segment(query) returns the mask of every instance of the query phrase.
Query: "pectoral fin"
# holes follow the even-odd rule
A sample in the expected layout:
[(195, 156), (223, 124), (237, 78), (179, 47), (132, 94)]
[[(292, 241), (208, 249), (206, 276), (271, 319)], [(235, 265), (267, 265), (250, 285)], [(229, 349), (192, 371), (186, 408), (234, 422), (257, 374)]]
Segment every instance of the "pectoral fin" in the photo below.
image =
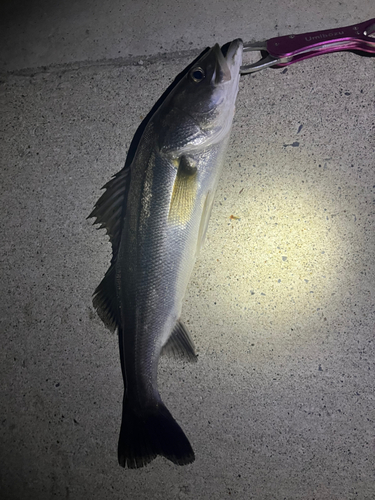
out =
[(197, 185), (198, 180), (197, 169), (193, 160), (185, 156), (180, 156), (177, 166), (177, 172), (173, 188), (170, 204), (169, 215), (168, 219), (170, 223), (177, 225), (184, 225), (188, 223), (192, 216), (196, 201)]

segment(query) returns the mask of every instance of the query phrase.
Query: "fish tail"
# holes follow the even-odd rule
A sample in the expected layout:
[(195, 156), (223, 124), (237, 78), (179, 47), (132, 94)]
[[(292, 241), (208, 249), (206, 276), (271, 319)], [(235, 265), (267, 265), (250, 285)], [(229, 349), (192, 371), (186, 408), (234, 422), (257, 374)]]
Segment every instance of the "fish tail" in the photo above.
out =
[(161, 455), (176, 464), (181, 465), (192, 463), (195, 458), (192, 448), (186, 436), (171, 414), (160, 399), (155, 405), (146, 409), (134, 409), (125, 398), (124, 402), (121, 428), (118, 445), (118, 460), (121, 467), (136, 468), (143, 467), (152, 461), (157, 455)]

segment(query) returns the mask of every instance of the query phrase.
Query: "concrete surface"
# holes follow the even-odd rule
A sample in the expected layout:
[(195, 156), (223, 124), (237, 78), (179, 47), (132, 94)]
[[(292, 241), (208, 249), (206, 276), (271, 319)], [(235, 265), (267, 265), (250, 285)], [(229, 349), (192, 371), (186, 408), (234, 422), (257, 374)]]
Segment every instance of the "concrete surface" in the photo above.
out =
[(262, 40), (283, 34), (344, 26), (369, 19), (374, 17), (373, 0), (354, 0), (350, 2), (318, 0), (311, 2), (307, 0), (265, 0), (258, 2), (251, 0), (235, 0), (230, 1), (206, 0), (202, 2), (194, 0), (147, 0), (135, 1), (113, 0), (109, 1), (95, 0), (67, 0), (53, 2), (49, 0), (3, 0), (0, 4), (0, 69), (11, 70), (84, 61), (123, 59), (127, 62), (133, 57), (157, 55), (161, 53), (185, 52), (210, 46), (217, 42), (221, 44), (240, 36), (247, 41)]
[[(107, 332), (91, 306), (91, 294), (107, 269), (111, 249), (103, 231), (96, 231), (86, 218), (100, 194), (100, 187), (122, 166), (133, 134), (140, 121), (176, 74), (197, 54), (193, 49), (239, 36), (247, 39), (265, 39), (279, 34), (352, 24), (375, 16), (373, 1), (332, 2), (296, 0), (290, 2), (176, 3), (126, 3), (64, 2), (14, 2), (2, 5), (0, 105), (1, 113), (1, 265), (0, 438), (0, 499), (52, 499), (247, 499), (366, 500), (375, 498), (374, 317), (375, 60), (347, 53), (333, 54), (296, 64), (285, 70), (268, 70), (242, 78), (227, 165), (220, 183), (206, 241), (185, 299), (183, 315), (200, 353), (197, 365), (166, 358), (160, 360), (159, 385), (164, 400), (189, 437), (197, 457), (191, 466), (178, 467), (159, 457), (143, 470), (122, 470), (117, 464), (116, 450), (120, 419), (122, 387), (116, 337)], [(126, 12), (126, 23), (118, 12)]]

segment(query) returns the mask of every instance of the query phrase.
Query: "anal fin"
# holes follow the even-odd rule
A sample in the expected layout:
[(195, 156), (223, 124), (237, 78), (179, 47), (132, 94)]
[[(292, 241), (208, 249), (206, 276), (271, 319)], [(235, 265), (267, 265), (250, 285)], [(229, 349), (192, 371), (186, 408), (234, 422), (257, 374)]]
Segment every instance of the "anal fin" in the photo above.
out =
[(163, 347), (162, 353), (174, 354), (174, 356), (181, 357), (187, 357), (191, 361), (196, 361), (197, 357), (193, 340), (192, 340), (188, 331), (181, 321), (177, 321), (171, 335), (166, 343)]

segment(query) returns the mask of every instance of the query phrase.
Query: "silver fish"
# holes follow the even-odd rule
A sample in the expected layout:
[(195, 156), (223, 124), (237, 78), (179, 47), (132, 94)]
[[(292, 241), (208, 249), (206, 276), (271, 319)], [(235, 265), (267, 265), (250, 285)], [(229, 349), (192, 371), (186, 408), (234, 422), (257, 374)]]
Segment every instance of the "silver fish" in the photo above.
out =
[(243, 43), (238, 39), (221, 47), (217, 44), (206, 51), (191, 64), (172, 86), (171, 90), (157, 103), (143, 128), (136, 146), (132, 145), (124, 168), (105, 185), (106, 190), (89, 216), (106, 229), (112, 243), (113, 257), (106, 275), (94, 293), (93, 303), (104, 323), (113, 330), (118, 329), (120, 354), (124, 385), (123, 413), (118, 448), (118, 459), (121, 466), (132, 468), (143, 467), (160, 454), (179, 466), (190, 463), (196, 459), (189, 441), (162, 401), (157, 388), (157, 368), (161, 350), (184, 354), (191, 359), (196, 359), (194, 344), (187, 330), (180, 320), (182, 302), (197, 255), (205, 237), (214, 197), (229, 140), (239, 83)]

